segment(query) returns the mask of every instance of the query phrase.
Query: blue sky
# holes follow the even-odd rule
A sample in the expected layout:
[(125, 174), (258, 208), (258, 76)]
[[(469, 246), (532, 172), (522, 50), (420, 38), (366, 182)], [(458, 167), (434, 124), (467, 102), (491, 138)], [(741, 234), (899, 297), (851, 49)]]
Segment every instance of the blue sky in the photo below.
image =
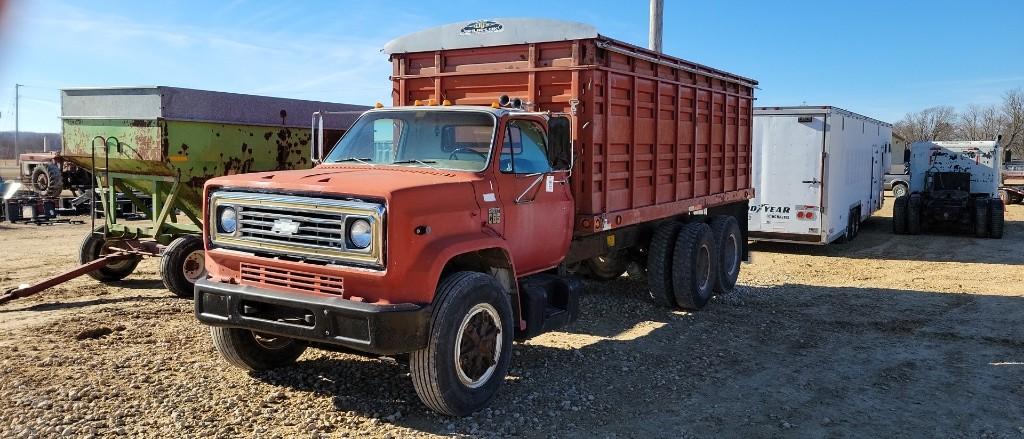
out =
[[(165, 85), (339, 102), (368, 104), (390, 101), (389, 62), (379, 50), (391, 38), (441, 24), (493, 17), (540, 17), (579, 21), (595, 25), (603, 35), (646, 46), (648, 1), (538, 1), (484, 2), (461, 0), (438, 2), (397, 0), (373, 2), (315, 1), (108, 1), (12, 0), (0, 25), (0, 130), (13, 129), (12, 107), (14, 83), (29, 85), (23, 89), (21, 129), (52, 132), (59, 129), (58, 88), (78, 86)], [(760, 80), (757, 105), (830, 104), (892, 122), (908, 112), (943, 103), (959, 107), (997, 102), (1004, 90), (1024, 86), (1024, 33), (1016, 28), (1024, 19), (1024, 2), (1018, 1), (696, 1), (666, 0), (664, 46), (667, 53)]]

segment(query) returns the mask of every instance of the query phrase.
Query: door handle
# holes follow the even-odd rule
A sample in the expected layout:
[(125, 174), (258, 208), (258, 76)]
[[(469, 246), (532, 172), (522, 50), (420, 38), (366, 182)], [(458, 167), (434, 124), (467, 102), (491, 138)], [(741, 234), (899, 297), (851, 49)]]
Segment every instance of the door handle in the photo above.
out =
[(810, 180), (806, 180), (802, 181), (802, 183), (811, 184), (821, 184), (821, 181), (815, 178), (816, 179)]

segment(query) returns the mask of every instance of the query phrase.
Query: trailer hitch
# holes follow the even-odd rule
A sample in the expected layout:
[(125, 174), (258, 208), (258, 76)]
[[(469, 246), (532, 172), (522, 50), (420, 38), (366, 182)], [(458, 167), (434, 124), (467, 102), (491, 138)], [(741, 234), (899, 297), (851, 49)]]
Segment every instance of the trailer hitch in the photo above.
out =
[(72, 269), (45, 279), (34, 284), (22, 284), (16, 287), (7, 289), (0, 297), (0, 305), (4, 304), (15, 299), (30, 296), (56, 285), (91, 272), (110, 264), (136, 256), (128, 252), (115, 252), (101, 257)]

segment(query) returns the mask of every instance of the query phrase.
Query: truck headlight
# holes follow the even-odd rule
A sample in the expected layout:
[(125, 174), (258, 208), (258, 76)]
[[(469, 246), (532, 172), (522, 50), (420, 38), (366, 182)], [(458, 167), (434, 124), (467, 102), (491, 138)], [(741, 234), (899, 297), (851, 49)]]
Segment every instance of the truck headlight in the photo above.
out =
[(218, 219), (218, 227), (220, 231), (229, 234), (235, 233), (237, 226), (237, 213), (235, 207), (222, 207)]
[(365, 219), (354, 219), (349, 224), (347, 233), (349, 242), (354, 248), (361, 249), (366, 249), (371, 243), (372, 239), (372, 227), (369, 221)]

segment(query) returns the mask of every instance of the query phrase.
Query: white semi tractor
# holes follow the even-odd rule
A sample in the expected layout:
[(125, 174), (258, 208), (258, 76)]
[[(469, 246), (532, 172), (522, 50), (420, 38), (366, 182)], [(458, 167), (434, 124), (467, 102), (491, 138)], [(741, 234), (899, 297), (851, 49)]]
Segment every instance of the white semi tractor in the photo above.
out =
[(891, 125), (887, 123), (832, 106), (795, 106), (791, 107), (759, 107), (754, 109), (753, 128), (752, 174), (755, 196), (750, 203), (748, 218), (750, 239), (757, 241), (774, 241), (824, 245), (838, 240), (847, 241), (857, 236), (861, 222), (883, 206), (883, 177), (891, 162)]
[(998, 139), (993, 141), (923, 141), (913, 143), (910, 147), (910, 194), (895, 199), (893, 209), (893, 231), (897, 234), (917, 234), (930, 229), (939, 230), (943, 229), (973, 232), (979, 238), (1002, 238), (1004, 224), (1004, 203), (999, 197), (999, 189), (1001, 182), (1002, 156)]

